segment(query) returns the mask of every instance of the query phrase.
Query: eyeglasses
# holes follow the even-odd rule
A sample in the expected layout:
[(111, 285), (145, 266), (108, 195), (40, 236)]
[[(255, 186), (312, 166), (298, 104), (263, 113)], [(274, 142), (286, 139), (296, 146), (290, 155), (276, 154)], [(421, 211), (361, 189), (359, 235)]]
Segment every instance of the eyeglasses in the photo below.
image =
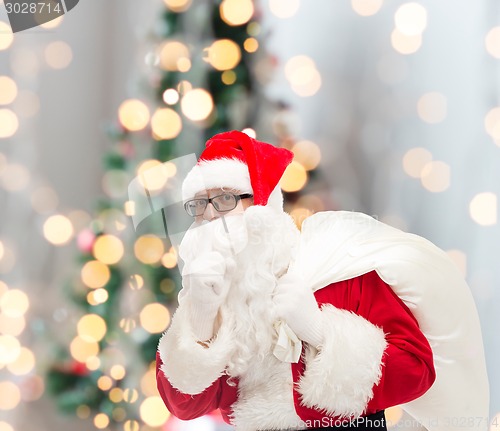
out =
[(195, 217), (202, 216), (207, 208), (208, 203), (211, 203), (217, 212), (227, 212), (236, 208), (238, 202), (242, 199), (253, 197), (253, 194), (244, 194), (236, 195), (228, 193), (226, 193), (210, 198), (198, 198), (187, 201), (184, 205), (185, 210), (190, 216)]

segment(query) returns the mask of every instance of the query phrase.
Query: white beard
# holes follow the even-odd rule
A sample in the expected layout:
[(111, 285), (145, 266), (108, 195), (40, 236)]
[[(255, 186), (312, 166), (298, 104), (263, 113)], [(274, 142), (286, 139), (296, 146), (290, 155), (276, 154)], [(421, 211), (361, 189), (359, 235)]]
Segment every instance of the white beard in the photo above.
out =
[(271, 353), (273, 345), (276, 340), (276, 335), (273, 325), (276, 319), (272, 297), (277, 279), (286, 273), (298, 241), (299, 232), (289, 215), (263, 206), (254, 206), (247, 209), (241, 214), (227, 216), (223, 219), (218, 219), (187, 232), (179, 248), (179, 253), (188, 268), (191, 260), (209, 251), (218, 251), (225, 257), (234, 259), (236, 263), (236, 270), (231, 281), (231, 286), (227, 297), (220, 309), (220, 319), (218, 324), (227, 327), (233, 334), (235, 342), (234, 350), (228, 365), (227, 372), (232, 377), (241, 376), (247, 369), (252, 358), (262, 359)]

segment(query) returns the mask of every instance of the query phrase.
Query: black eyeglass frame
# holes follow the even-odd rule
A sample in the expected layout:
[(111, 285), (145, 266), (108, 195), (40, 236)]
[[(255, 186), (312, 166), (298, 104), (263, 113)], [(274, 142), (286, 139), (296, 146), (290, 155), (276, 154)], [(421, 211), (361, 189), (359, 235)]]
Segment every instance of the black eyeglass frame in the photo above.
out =
[[(232, 211), (238, 204), (239, 200), (253, 197), (253, 194), (249, 194), (247, 193), (238, 195), (230, 193), (225, 193), (218, 195), (211, 198), (198, 198), (192, 199), (184, 203), (184, 208), (187, 214), (192, 217), (199, 217), (203, 215), (210, 202), (218, 213), (220, 213)], [(235, 199), (235, 203), (234, 207), (230, 209), (220, 210), (217, 208), (216, 203), (214, 206), (213, 200), (226, 195), (232, 195)], [(205, 206), (202, 213), (198, 215), (191, 215), (186, 206), (193, 201), (205, 201)]]

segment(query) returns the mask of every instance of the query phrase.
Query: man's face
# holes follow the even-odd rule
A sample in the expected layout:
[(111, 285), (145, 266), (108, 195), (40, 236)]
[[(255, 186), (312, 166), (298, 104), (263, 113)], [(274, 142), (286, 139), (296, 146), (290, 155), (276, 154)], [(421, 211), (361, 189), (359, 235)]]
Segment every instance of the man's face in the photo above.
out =
[[(253, 204), (253, 197), (247, 197), (239, 190), (224, 188), (213, 188), (197, 193), (194, 198), (195, 200), (190, 203), (199, 215), (195, 216), (195, 221), (199, 223), (205, 221), (211, 221), (219, 218), (223, 216), (238, 214), (242, 213)], [(209, 202), (205, 201), (209, 198)]]

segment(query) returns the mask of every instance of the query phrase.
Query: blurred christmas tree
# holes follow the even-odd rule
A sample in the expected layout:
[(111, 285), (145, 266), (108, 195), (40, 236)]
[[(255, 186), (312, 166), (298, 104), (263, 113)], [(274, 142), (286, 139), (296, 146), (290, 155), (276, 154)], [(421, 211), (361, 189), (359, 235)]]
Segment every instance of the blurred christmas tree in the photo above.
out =
[(160, 333), (168, 326), (180, 286), (175, 252), (168, 242), (154, 235), (137, 235), (131, 226), (127, 187), (132, 179), (151, 168), (180, 155), (201, 151), (203, 142), (215, 133), (232, 129), (248, 129), (255, 123), (257, 111), (254, 76), (250, 68), (253, 57), (262, 56), (257, 37), (260, 30), (254, 3), (250, 0), (197, 2), (192, 4), (190, 0), (165, 0), (166, 8), (150, 41), (152, 48), (145, 60), (155, 71), (144, 82), (145, 100), (131, 99), (124, 101), (119, 108), (117, 125), (109, 130), (114, 145), (105, 157), (105, 172), (102, 183), (107, 197), (99, 202), (95, 217), (87, 228), (78, 233), (77, 242), (80, 253), (74, 277), (67, 287), (67, 293), (83, 312), (75, 328), (69, 328), (71, 340), (57, 348), (57, 356), (48, 373), (47, 386), (61, 410), (92, 421), (96, 428), (135, 430), (161, 427), (168, 420), (168, 413), (157, 395), (153, 362)]

